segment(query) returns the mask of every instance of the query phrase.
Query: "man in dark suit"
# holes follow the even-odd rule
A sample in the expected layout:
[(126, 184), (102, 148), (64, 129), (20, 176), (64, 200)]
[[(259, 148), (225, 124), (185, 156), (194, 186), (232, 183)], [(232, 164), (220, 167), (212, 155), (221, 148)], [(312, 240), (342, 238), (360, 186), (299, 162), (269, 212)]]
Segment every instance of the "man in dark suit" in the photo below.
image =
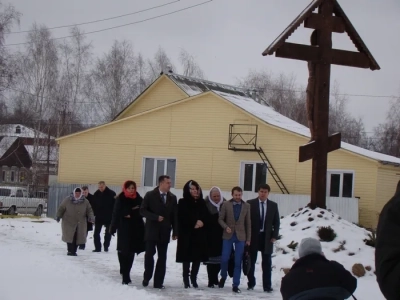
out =
[(115, 200), (116, 193), (112, 190), (107, 187), (104, 181), (100, 181), (98, 184), (98, 190), (94, 194), (94, 200), (92, 206), (95, 216), (95, 227), (93, 236), (95, 248), (92, 252), (101, 252), (101, 239), (100, 235), (103, 226), (105, 227), (104, 244), (103, 244), (105, 252), (108, 252), (111, 240), (110, 227)]
[[(85, 197), (89, 202), (92, 207), (93, 205), (94, 197), (89, 191), (88, 186), (84, 186), (80, 189), (82, 189), (83, 194)], [(87, 236), (89, 231), (93, 231), (93, 223), (89, 222), (87, 222)], [(78, 246), (80, 250), (84, 250), (85, 248), (85, 244), (82, 244)]]
[(154, 264), (154, 257), (157, 248), (158, 257), (156, 267), (154, 274), (154, 288), (163, 289), (165, 288), (163, 284), (165, 276), (168, 244), (170, 243), (171, 229), (173, 230), (172, 236), (173, 240), (177, 239), (177, 199), (175, 195), (170, 192), (171, 185), (171, 181), (170, 177), (166, 175), (161, 175), (158, 180), (159, 184), (154, 190), (147, 192), (142, 203), (140, 210), (141, 215), (146, 218), (145, 231), (146, 250), (145, 251), (145, 270), (142, 284), (146, 287), (153, 276)]
[(277, 239), (279, 234), (280, 220), (277, 204), (268, 199), (270, 188), (269, 184), (260, 184), (258, 191), (258, 198), (247, 201), (251, 208), (251, 240), (250, 247), (251, 267), (247, 276), (248, 278), (248, 290), (253, 290), (256, 284), (256, 280), (254, 275), (255, 269), (255, 264), (257, 259), (258, 251), (262, 253), (263, 288), (265, 292), (272, 292), (273, 290), (271, 286), (271, 273), (272, 265), (271, 256), (273, 252), (273, 244)]

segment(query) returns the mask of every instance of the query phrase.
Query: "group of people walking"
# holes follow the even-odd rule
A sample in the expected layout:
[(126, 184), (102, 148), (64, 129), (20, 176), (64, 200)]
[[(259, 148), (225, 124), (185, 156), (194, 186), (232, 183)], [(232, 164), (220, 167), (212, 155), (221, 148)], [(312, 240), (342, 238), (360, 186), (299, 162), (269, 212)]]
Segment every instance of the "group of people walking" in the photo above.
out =
[[(145, 194), (144, 199), (138, 193), (135, 181), (126, 181), (118, 195), (107, 187), (104, 182), (99, 182), (99, 188), (92, 197), (87, 187), (76, 188), (71, 195), (62, 201), (57, 213), (57, 220), (62, 219), (62, 240), (67, 243), (69, 256), (76, 256), (77, 248), (84, 249), (88, 232), (94, 223), (94, 252), (102, 252), (100, 235), (101, 229), (105, 227), (103, 250), (108, 251), (111, 238), (117, 232), (117, 249), (123, 285), (131, 283), (130, 274), (135, 255), (145, 251), (143, 280), (142, 284), (145, 288), (153, 278), (153, 288), (164, 289), (168, 247), (170, 240), (177, 240), (176, 262), (182, 263), (182, 280), (185, 288), (198, 287), (197, 277), (201, 264), (206, 264), (209, 288), (223, 288), (228, 275), (229, 264), (233, 261), (232, 288), (233, 293), (241, 293), (240, 284), (244, 252), (249, 254), (250, 259), (247, 271), (247, 289), (252, 290), (256, 287), (255, 269), (258, 253), (261, 252), (262, 285), (264, 292), (273, 292), (271, 278), (273, 245), (279, 236), (280, 219), (277, 204), (267, 198), (271, 188), (266, 184), (261, 184), (258, 189), (258, 198), (243, 202), (241, 188), (237, 186), (231, 190), (232, 199), (225, 200), (219, 187), (212, 187), (205, 198), (199, 184), (192, 179), (183, 186), (183, 197), (178, 201), (176, 196), (171, 192), (171, 178), (164, 174), (158, 178), (158, 186)], [(326, 259), (323, 254), (318, 240), (302, 242), (299, 248), (300, 259), (282, 281), (281, 292), (285, 299), (304, 299), (293, 297), (297, 294), (304, 295), (305, 290), (294, 282), (304, 280), (307, 266), (318, 269), (322, 274), (313, 273), (323, 286), (317, 286), (319, 292), (324, 285), (323, 277), (328, 281), (336, 275), (338, 282), (330, 282), (328, 293), (336, 292), (342, 295), (345, 289), (351, 296), (356, 286), (356, 280), (349, 272)], [(157, 251), (158, 257), (155, 265), (154, 257)]]

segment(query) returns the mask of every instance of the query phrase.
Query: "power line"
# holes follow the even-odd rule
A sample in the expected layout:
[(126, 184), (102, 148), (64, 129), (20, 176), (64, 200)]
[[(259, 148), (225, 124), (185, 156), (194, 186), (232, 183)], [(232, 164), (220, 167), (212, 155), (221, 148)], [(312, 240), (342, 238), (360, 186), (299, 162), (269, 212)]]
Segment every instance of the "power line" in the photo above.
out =
[[(181, 0), (176, 0), (171, 2), (164, 4), (152, 7), (138, 11), (117, 16), (101, 19), (92, 21), (84, 22), (76, 24), (64, 25), (54, 27), (46, 28), (49, 30), (57, 29), (62, 28), (78, 26), (96, 23), (110, 20), (119, 18), (144, 12), (148, 11), (162, 7), (167, 6), (180, 1)], [(23, 30), (25, 31), (20, 31), (5, 33), (6, 34), (14, 34), (27, 33), (37, 31), (35, 30)]]
[[(400, 97), (396, 96), (382, 95), (360, 94), (348, 94), (346, 93), (342, 94), (338, 94), (330, 93), (330, 95), (335, 95), (353, 97), (359, 97), (380, 98), (385, 98), (396, 99)], [(269, 91), (267, 90), (274, 91), (297, 92), (306, 92), (305, 91), (286, 89), (285, 89), (263, 88), (265, 89), (260, 89), (258, 90)], [(5, 87), (5, 89), (13, 90), (13, 91), (37, 97), (37, 95), (21, 90), (16, 89), (9, 87)], [(77, 103), (88, 103), (86, 104), (93, 103), (100, 103), (97, 101), (84, 101), (80, 102), (74, 102)], [(42, 99), (46, 99), (50, 100), (51, 99), (47, 96)], [(255, 89), (249, 89), (250, 91)]]
[[(124, 27), (132, 25), (141, 23), (155, 19), (156, 19), (170, 15), (196, 7), (212, 2), (214, 0), (210, 0), (194, 5), (190, 6), (177, 10), (167, 13), (159, 15), (142, 20), (130, 23), (120, 25), (107, 28), (89, 32), (85, 32), (80, 35), (87, 35), (95, 33), (102, 32), (122, 27)], [(29, 44), (29, 42), (22, 42), (24, 43), (5, 44), (4, 47), (22, 45)], [(51, 40), (56, 40), (70, 38), (74, 35), (70, 35), (68, 36), (53, 38), (49, 39)]]

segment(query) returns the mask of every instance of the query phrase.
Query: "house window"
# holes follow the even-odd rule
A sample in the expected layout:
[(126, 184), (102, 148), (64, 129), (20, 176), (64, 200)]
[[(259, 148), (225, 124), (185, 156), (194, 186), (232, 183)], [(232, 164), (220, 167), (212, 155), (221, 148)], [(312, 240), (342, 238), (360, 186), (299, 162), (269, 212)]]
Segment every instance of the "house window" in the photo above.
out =
[(261, 162), (241, 162), (240, 175), (240, 184), (243, 188), (244, 192), (245, 191), (257, 192), (259, 185), (266, 183), (267, 179), (267, 168), (265, 164)]
[(2, 182), (6, 182), (7, 176), (6, 171), (3, 170), (2, 173)]
[(21, 171), (19, 174), (19, 181), (20, 183), (24, 182), (25, 178), (25, 172)]
[(20, 134), (21, 132), (21, 127), (20, 126), (16, 126), (15, 134), (16, 132), (16, 134)]
[(15, 182), (15, 171), (11, 171), (11, 182)]
[(143, 185), (149, 187), (153, 187), (158, 185), (158, 177), (162, 175), (167, 175), (171, 177), (172, 187), (175, 188), (176, 166), (176, 159), (160, 158), (144, 158), (143, 177)]
[(327, 196), (334, 197), (338, 197), (353, 198), (354, 190), (354, 171), (328, 170), (327, 175)]

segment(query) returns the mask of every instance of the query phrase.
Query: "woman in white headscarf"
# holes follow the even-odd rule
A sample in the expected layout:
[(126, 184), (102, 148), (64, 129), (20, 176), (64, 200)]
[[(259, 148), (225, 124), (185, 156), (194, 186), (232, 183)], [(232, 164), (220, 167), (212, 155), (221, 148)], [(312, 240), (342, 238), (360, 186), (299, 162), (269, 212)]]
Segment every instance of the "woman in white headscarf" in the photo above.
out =
[(57, 223), (62, 219), (62, 239), (67, 245), (68, 251), (67, 256), (77, 256), (77, 245), (84, 244), (86, 243), (87, 231), (87, 221), (94, 223), (94, 216), (92, 208), (88, 200), (83, 196), (81, 188), (75, 188), (72, 194), (62, 201), (57, 212)]
[(221, 191), (218, 187), (212, 187), (210, 190), (208, 195), (205, 200), (209, 215), (208, 221), (209, 223), (207, 227), (207, 240), (209, 261), (207, 263), (208, 283), (208, 287), (213, 288), (219, 284), (218, 275), (220, 270), (220, 266), (222, 250), (222, 238), (223, 230), (218, 221), (219, 213), (224, 201), (226, 201), (223, 197)]

